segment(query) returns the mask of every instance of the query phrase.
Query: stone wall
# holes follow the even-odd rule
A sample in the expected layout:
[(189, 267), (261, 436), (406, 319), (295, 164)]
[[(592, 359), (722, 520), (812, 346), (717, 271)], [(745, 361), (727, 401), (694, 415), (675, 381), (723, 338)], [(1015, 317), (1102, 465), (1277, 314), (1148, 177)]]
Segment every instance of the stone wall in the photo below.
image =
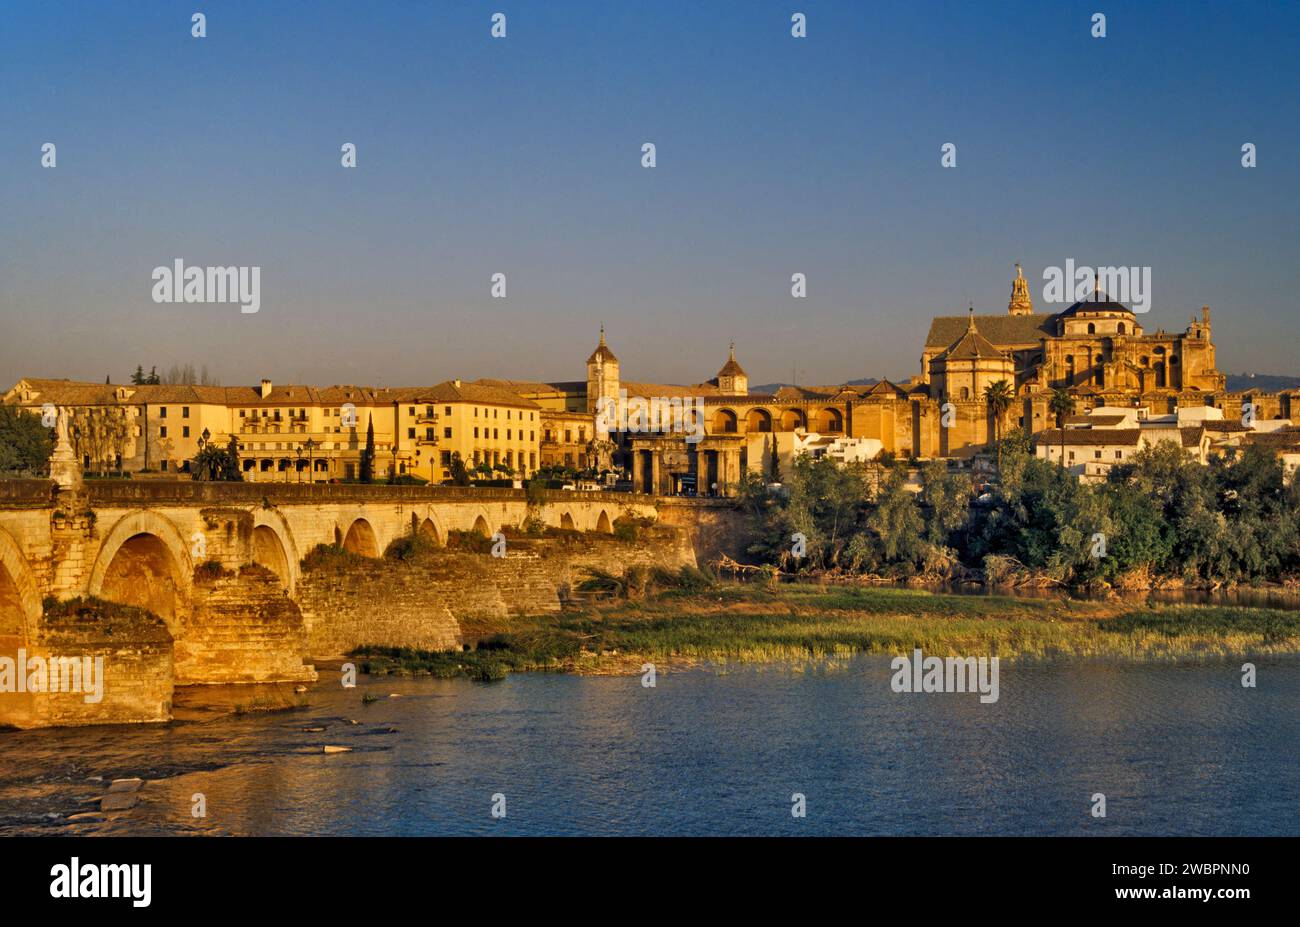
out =
[(748, 562), (744, 549), (748, 542), (746, 538), (746, 519), (744, 513), (733, 500), (690, 498), (661, 499), (658, 508), (658, 519), (660, 524), (682, 528), (696, 560), (701, 566), (714, 562), (723, 554), (744, 562)]
[(308, 631), (308, 652), (318, 659), (336, 657), (364, 644), (440, 650), (458, 647), (466, 641), (461, 623), (506, 627), (511, 617), (559, 612), (563, 597), (586, 577), (586, 568), (594, 566), (618, 574), (631, 565), (661, 566), (672, 569), (696, 563), (683, 531), (651, 528), (641, 530), (631, 543), (608, 535), (575, 535), (541, 539), (510, 539), (503, 558), (455, 549), (439, 549), (429, 555), (410, 561), (359, 559), (304, 572), (296, 590)]
[[(163, 621), (135, 609), (105, 617), (92, 610), (71, 614), (47, 615), (39, 641), (33, 643), (29, 656), (81, 659), (103, 658), (102, 700), (88, 703), (84, 692), (32, 693), (26, 696), (26, 712), (20, 703), (0, 717), (0, 722), (21, 727), (130, 723), (170, 720), (173, 692), (172, 638)], [(0, 695), (1, 700), (24, 696)]]
[(313, 668), (302, 659), (308, 651), (305, 622), (298, 606), (289, 598), (279, 579), (264, 569), (252, 567), (213, 581), (195, 583), (188, 613), (177, 617), (183, 626), (175, 636), (175, 673), (177, 685), (311, 681), (317, 678)]

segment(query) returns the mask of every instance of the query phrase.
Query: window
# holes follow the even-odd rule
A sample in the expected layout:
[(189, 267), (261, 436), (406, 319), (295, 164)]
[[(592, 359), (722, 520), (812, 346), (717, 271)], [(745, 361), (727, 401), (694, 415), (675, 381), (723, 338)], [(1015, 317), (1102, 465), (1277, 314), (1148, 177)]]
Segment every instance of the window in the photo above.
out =
[(452, 436), (452, 427), (444, 427), (444, 438), (450, 439)]
[(189, 426), (183, 426), (182, 433), (182, 438), (190, 438), (190, 430)]
[(451, 451), (445, 450), (440, 453), (440, 461), (443, 466), (450, 466), (451, 462)]
[(473, 430), (473, 435), (475, 439), (479, 438), (479, 429), (476, 425)]
[(433, 427), (427, 427), (425, 436), (426, 440), (431, 442), (436, 440)]
[(499, 437), (498, 429), (493, 428), (493, 438), (496, 439)]
[(1072, 463), (1075, 459), (1075, 451), (1071, 450), (1068, 455), (1068, 458)]
[(506, 417), (508, 421), (511, 417), (511, 410), (507, 409), (506, 412)]
[(415, 439), (416, 435), (416, 428), (408, 428), (408, 439)]
[(565, 443), (572, 443), (572, 433), (571, 429), (566, 429), (564, 433), (565, 437), (564, 439)]
[(408, 408), (408, 417), (413, 417), (415, 414), (415, 408), (416, 407), (412, 406)]
[(449, 416), (452, 414), (452, 407), (450, 406), (445, 406), (445, 414)]
[(1122, 459), (1122, 451), (1118, 450), (1116, 451), (1115, 452), (1115, 457), (1117, 460)]
[(189, 418), (190, 409), (187, 405), (182, 408), (182, 418)]
[(239, 417), (241, 418), (245, 418), (246, 416), (246, 410), (244, 409), (240, 409), (239, 412)]
[(160, 438), (167, 438), (167, 426), (160, 426), (159, 430), (159, 434)]
[(492, 416), (494, 419), (498, 417), (498, 411), (497, 409), (493, 409), (493, 416)]
[(167, 407), (164, 406), (159, 408), (159, 418), (167, 418)]
[(1094, 455), (1095, 459), (1102, 459), (1102, 450), (1095, 450)]
[(507, 429), (507, 440), (511, 440), (511, 429)]

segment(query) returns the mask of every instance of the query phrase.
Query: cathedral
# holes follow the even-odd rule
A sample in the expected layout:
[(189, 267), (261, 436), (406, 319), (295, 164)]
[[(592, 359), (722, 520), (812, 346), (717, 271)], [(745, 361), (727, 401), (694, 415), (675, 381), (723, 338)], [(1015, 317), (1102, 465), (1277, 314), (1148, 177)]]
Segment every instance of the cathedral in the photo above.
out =
[(1018, 265), (1006, 314), (935, 317), (931, 324), (921, 362), (921, 380), (931, 386), (931, 394), (938, 399), (966, 399), (982, 396), (984, 388), (995, 379), (1007, 379), (1019, 397), (1062, 387), (1130, 404), (1133, 396), (1148, 396), (1161, 406), (1179, 394), (1222, 392), (1226, 378), (1216, 370), (1209, 306), (1202, 307), (1200, 320), (1194, 317), (1183, 333), (1145, 332), (1132, 310), (1097, 289), (1088, 297), (1055, 314), (1035, 313), (1024, 272)]
[[(744, 472), (766, 472), (773, 450), (807, 438), (867, 440), (899, 458), (968, 458), (985, 451), (996, 432), (1021, 426), (1034, 435), (1057, 424), (1047, 405), (1055, 389), (1066, 389), (1078, 414), (1099, 407), (1145, 407), (1155, 416), (1193, 405), (1237, 409), (1241, 399), (1225, 394), (1225, 377), (1216, 367), (1209, 306), (1181, 332), (1148, 331), (1131, 309), (1095, 287), (1089, 296), (1056, 313), (1036, 312), (1024, 272), (1017, 264), (1006, 312), (933, 317), (923, 346), (919, 374), (903, 382), (781, 387), (766, 393), (751, 392), (733, 345), (715, 377), (689, 386), (622, 380), (619, 362), (601, 330), (599, 343), (588, 359), (586, 381), (551, 384), (509, 382), (509, 386), (557, 415), (593, 414), (602, 398), (612, 401), (621, 394), (646, 401), (699, 396), (705, 415), (704, 439), (692, 443), (673, 433), (612, 435), (611, 462), (630, 476), (637, 491), (724, 493), (732, 491)], [(995, 424), (984, 392), (998, 381), (1005, 382), (1013, 400), (1003, 422)], [(1291, 395), (1262, 398), (1261, 416), (1290, 415)]]

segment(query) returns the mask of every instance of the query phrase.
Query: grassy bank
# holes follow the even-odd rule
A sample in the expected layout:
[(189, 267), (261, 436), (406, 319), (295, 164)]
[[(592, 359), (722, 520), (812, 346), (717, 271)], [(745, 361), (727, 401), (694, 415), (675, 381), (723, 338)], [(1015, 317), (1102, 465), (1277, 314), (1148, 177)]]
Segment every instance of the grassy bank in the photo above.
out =
[(534, 670), (591, 673), (635, 672), (644, 661), (670, 667), (711, 662), (783, 662), (846, 657), (862, 653), (897, 655), (918, 647), (933, 655), (995, 655), (1006, 658), (1109, 657), (1156, 660), (1239, 654), (1300, 653), (1300, 612), (1238, 607), (1202, 606), (1134, 607), (1131, 603), (1085, 602), (991, 596), (967, 596), (885, 588), (824, 588), (805, 586), (720, 585), (705, 592), (669, 593), (644, 601), (624, 601), (555, 616), (511, 620), (506, 626), (465, 626), (466, 639), (477, 641), (466, 651), (432, 652), (367, 646), (354, 653), (363, 672), (499, 679), (509, 672)]

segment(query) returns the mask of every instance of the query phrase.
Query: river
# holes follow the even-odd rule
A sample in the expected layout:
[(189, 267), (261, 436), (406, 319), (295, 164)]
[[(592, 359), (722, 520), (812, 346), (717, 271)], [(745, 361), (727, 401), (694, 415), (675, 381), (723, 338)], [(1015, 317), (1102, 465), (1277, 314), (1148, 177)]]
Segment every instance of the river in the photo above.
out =
[[(257, 698), (249, 687), (178, 690), (178, 721), (162, 725), (0, 732), (0, 834), (442, 835), (447, 834), (832, 834), (877, 835), (1164, 834), (1219, 835), (1300, 834), (1300, 658), (1257, 657), (1258, 687), (1241, 686), (1241, 659), (1172, 664), (1102, 660), (1002, 661), (998, 702), (982, 705), (977, 694), (902, 694), (891, 691), (889, 658), (865, 655), (833, 665), (711, 667), (659, 674), (652, 689), (631, 678), (521, 674), (493, 684), (421, 678), (365, 678), (348, 691), (327, 671), (301, 708), (237, 714), (210, 710), (210, 702)], [(116, 776), (148, 779), (139, 805), (126, 812), (86, 816)], [(1105, 794), (1106, 817), (1092, 817), (1093, 794)], [(805, 795), (806, 817), (791, 815), (793, 793)], [(351, 747), (351, 752), (326, 755), (325, 745)], [(207, 816), (191, 814), (200, 793)]]

